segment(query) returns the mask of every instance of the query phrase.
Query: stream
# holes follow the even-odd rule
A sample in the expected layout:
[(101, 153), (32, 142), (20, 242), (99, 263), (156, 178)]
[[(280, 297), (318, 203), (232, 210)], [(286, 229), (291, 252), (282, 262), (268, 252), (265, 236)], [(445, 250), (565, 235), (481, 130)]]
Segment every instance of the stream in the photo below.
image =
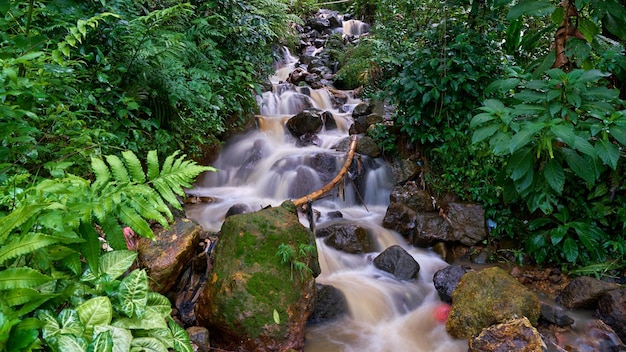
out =
[[(329, 247), (318, 237), (317, 244), (321, 273), (316, 282), (338, 288), (346, 297), (348, 313), (334, 321), (307, 326), (305, 352), (358, 351), (385, 351), (444, 352), (467, 351), (467, 341), (453, 339), (447, 334), (444, 324), (436, 320), (433, 313), (441, 303), (432, 281), (434, 273), (447, 265), (438, 255), (431, 251), (410, 246), (400, 235), (381, 226), (389, 201), (389, 195), (394, 184), (390, 169), (384, 161), (360, 156), (363, 168), (360, 185), (357, 189), (349, 180), (313, 203), (313, 208), (321, 214), (314, 225), (318, 229), (333, 224), (356, 224), (368, 230), (375, 246), (375, 253), (351, 254)], [(258, 98), (261, 114), (257, 118), (257, 129), (228, 140), (213, 166), (220, 171), (206, 174), (190, 193), (212, 201), (187, 207), (187, 216), (197, 221), (208, 231), (218, 232), (230, 208), (246, 211), (255, 211), (267, 206), (277, 206), (287, 199), (295, 199), (308, 194), (324, 186), (338, 171), (345, 160), (346, 152), (334, 150), (341, 140), (348, 138), (348, 130), (352, 122), (351, 111), (360, 101), (352, 96), (350, 91), (343, 92), (350, 98), (339, 108), (334, 109), (330, 93), (325, 88), (315, 89), (283, 83), (298, 60), (285, 50), (285, 56), (272, 79), (272, 89)], [(298, 140), (289, 134), (285, 126), (287, 120), (301, 111), (305, 107), (312, 107), (331, 112), (338, 128), (322, 128), (317, 145), (299, 146)], [(417, 281), (402, 281), (373, 266), (372, 261), (380, 252), (392, 245), (400, 245), (415, 258), (421, 267)], [(360, 24), (354, 20), (344, 25), (344, 31), (358, 31)], [(299, 217), (304, 226), (311, 226), (304, 213)]]

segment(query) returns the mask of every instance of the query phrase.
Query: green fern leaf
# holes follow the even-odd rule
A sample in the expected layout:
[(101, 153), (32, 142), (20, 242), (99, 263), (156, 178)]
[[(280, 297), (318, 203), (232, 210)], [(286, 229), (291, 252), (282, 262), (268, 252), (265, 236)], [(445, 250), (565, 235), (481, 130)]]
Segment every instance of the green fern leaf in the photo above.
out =
[(79, 245), (81, 252), (85, 258), (90, 269), (97, 275), (99, 275), (99, 271), (98, 266), (101, 248), (98, 234), (92, 224), (87, 224), (83, 222), (79, 226), (79, 235), (86, 241)]
[(135, 154), (131, 151), (123, 151), (122, 155), (130, 172), (133, 181), (137, 183), (145, 183), (146, 179), (141, 163)]
[(160, 178), (152, 181), (152, 185), (158, 192), (165, 201), (177, 209), (183, 209), (179, 201), (168, 185), (166, 179)]
[(107, 161), (111, 167), (111, 170), (113, 174), (114, 178), (117, 183), (127, 183), (130, 179), (127, 170), (120, 158), (114, 155), (107, 155), (106, 158)]
[(102, 159), (91, 157), (91, 167), (95, 175), (96, 179), (93, 185), (95, 189), (99, 188), (104, 185), (110, 180), (111, 176), (109, 169)]
[(173, 163), (176, 156), (180, 155), (180, 151), (175, 151), (175, 152), (168, 156), (165, 160), (162, 166), (161, 173), (162, 174), (168, 174), (171, 172)]
[(1, 218), (0, 223), (0, 244), (3, 243), (12, 230), (20, 226), (33, 217), (47, 206), (43, 204), (30, 204), (21, 207), (15, 210), (5, 217)]
[(12, 241), (0, 248), (0, 264), (3, 264), (6, 260), (18, 257), (19, 256), (31, 253), (38, 249), (46, 247), (53, 244), (58, 243), (61, 239), (48, 236), (38, 233), (30, 233), (25, 235), (17, 237)]
[(119, 216), (121, 221), (134, 230), (139, 235), (150, 239), (154, 239), (154, 235), (148, 223), (132, 208), (123, 204), (120, 208)]
[(8, 290), (18, 288), (33, 288), (46, 283), (52, 281), (53, 279), (29, 267), (21, 267), (17, 268), (11, 268), (1, 271), (0, 272), (0, 290)]
[(147, 173), (148, 180), (152, 180), (159, 176), (160, 172), (159, 171), (159, 164), (157, 151), (153, 150), (148, 153), (147, 157), (148, 169), (148, 175)]
[(128, 201), (129, 205), (139, 214), (146, 219), (158, 221), (162, 226), (167, 227), (168, 225), (167, 219), (158, 211), (154, 205), (149, 202), (149, 200), (144, 197), (143, 194), (130, 191), (131, 196)]

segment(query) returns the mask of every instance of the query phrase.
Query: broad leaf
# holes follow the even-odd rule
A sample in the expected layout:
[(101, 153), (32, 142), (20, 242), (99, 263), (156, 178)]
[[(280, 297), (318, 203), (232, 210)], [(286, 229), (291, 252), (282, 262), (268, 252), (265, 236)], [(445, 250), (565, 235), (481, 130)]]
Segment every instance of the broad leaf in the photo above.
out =
[(15, 210), (8, 215), (0, 219), (0, 241), (4, 241), (11, 231), (17, 227), (23, 224), (29, 220), (47, 206), (44, 204), (30, 204), (19, 208)]
[(532, 141), (536, 133), (547, 125), (544, 123), (529, 123), (523, 125), (522, 129), (514, 135), (510, 142), (510, 153), (513, 153), (517, 150), (523, 147)]
[(556, 159), (552, 158), (546, 164), (544, 170), (544, 176), (547, 183), (557, 194), (561, 194), (565, 183), (565, 174), (561, 165)]
[(72, 309), (63, 309), (59, 314), (57, 320), (59, 321), (60, 331), (61, 334), (65, 334), (77, 336), (82, 336), (84, 330), (84, 326), (81, 322), (76, 311)]
[(510, 158), (507, 167), (507, 172), (513, 180), (519, 180), (525, 175), (529, 173), (533, 173), (533, 152), (531, 148), (524, 148), (526, 149), (519, 150), (512, 154)]
[(520, 0), (517, 4), (510, 8), (507, 18), (509, 20), (514, 19), (520, 17), (524, 15), (531, 16), (544, 16), (552, 13), (555, 9), (551, 2), (544, 0)]
[(576, 134), (575, 134), (573, 125), (569, 124), (558, 124), (550, 127), (550, 131), (558, 138), (563, 142), (569, 146), (573, 148), (576, 138)]
[(110, 331), (103, 331), (98, 333), (92, 342), (89, 346), (88, 352), (113, 352), (113, 338)]
[(568, 165), (576, 175), (580, 177), (584, 180), (589, 184), (594, 184), (596, 177), (594, 170), (590, 164), (582, 157), (575, 151), (568, 148), (562, 148), (562, 150), (565, 160)]
[(13, 289), (6, 292), (2, 293), (2, 298), (7, 305), (12, 306), (16, 306), (28, 303), (28, 302), (37, 301), (48, 300), (51, 298), (58, 296), (58, 294), (42, 293), (38, 291), (31, 288), (21, 288), (17, 289)]
[(158, 314), (151, 310), (147, 310), (145, 315), (141, 318), (133, 317), (135, 318), (125, 318), (117, 319), (111, 324), (116, 327), (134, 330), (137, 329), (147, 330), (154, 329), (168, 329), (166, 321), (161, 314)]
[(595, 149), (598, 155), (602, 161), (612, 169), (616, 171), (618, 161), (620, 154), (619, 148), (614, 144), (606, 140), (601, 139), (597, 141), (595, 145)]
[(110, 332), (112, 338), (115, 343), (113, 347), (113, 352), (126, 352), (130, 351), (131, 342), (133, 338), (132, 334), (128, 329), (111, 326), (106, 326), (98, 325), (94, 327), (94, 334), (99, 334), (105, 332)]
[(563, 245), (563, 253), (565, 257), (566, 260), (571, 263), (575, 263), (578, 258), (579, 253), (578, 248), (578, 244), (577, 246), (575, 239), (574, 241), (571, 237), (567, 237), (564, 242)]
[(108, 275), (110, 280), (115, 280), (121, 276), (130, 268), (134, 261), (137, 257), (137, 252), (128, 250), (117, 250), (103, 254), (99, 262), (100, 271), (103, 273)]
[(0, 290), (8, 290), (18, 288), (33, 288), (46, 283), (52, 281), (53, 279), (29, 267), (20, 267), (18, 268), (11, 268), (0, 271)]
[(135, 351), (152, 352), (168, 352), (168, 350), (165, 345), (164, 345), (157, 339), (153, 337), (142, 337), (138, 338), (134, 338), (131, 343), (131, 352)]
[(552, 244), (552, 245), (556, 245), (560, 243), (568, 232), (568, 227), (566, 226), (558, 226), (549, 232), (550, 236), (550, 240)]
[(57, 340), (58, 350), (64, 352), (87, 352), (88, 345), (85, 339), (81, 337), (77, 336), (65, 335), (60, 335)]
[(99, 270), (98, 265), (100, 254), (101, 247), (98, 233), (96, 231), (93, 225), (80, 222), (79, 231), (81, 236), (86, 242), (79, 244), (82, 253), (86, 260), (89, 267), (94, 274), (99, 275)]
[(472, 143), (478, 143), (483, 140), (490, 137), (495, 134), (498, 130), (500, 126), (496, 125), (489, 125), (480, 128), (475, 131), (472, 136)]
[(97, 296), (83, 303), (76, 308), (77, 313), (82, 323), (85, 327), (92, 327), (95, 325), (109, 325), (112, 319), (113, 311), (111, 303), (108, 297), (104, 296)]
[(180, 326), (170, 317), (168, 317), (168, 325), (172, 334), (173, 339), (174, 343), (174, 347), (175, 351), (182, 352), (194, 352), (193, 348), (190, 343), (189, 336), (185, 329)]
[(0, 247), (0, 264), (3, 264), (6, 260), (18, 257), (19, 256), (31, 253), (38, 249), (60, 242), (60, 238), (51, 237), (38, 233), (29, 233), (25, 235), (14, 237), (14, 240)]
[(145, 315), (149, 288), (147, 275), (145, 270), (134, 270), (126, 277), (122, 281), (119, 288), (119, 294), (122, 311), (129, 317), (134, 318), (134, 317), (141, 318)]
[(171, 306), (171, 302), (164, 296), (158, 293), (154, 292), (148, 292), (147, 302), (146, 305), (146, 309), (154, 312), (154, 313), (162, 315), (164, 318), (169, 316), (172, 310)]
[(622, 146), (626, 147), (626, 127), (613, 125), (614, 126), (609, 127), (610, 136), (611, 134)]

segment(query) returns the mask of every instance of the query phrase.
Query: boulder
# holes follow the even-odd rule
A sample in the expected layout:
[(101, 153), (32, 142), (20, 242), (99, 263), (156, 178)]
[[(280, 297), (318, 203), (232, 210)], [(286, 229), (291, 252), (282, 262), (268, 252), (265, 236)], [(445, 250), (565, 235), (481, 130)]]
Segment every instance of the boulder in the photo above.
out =
[(618, 284), (606, 282), (601, 280), (586, 276), (580, 276), (571, 281), (558, 295), (556, 298), (556, 302), (569, 309), (595, 308), (599, 298), (606, 292), (621, 288)]
[(393, 161), (390, 165), (391, 170), (396, 184), (400, 184), (413, 179), (418, 176), (420, 169), (417, 163), (411, 160), (407, 159), (399, 159)]
[(313, 312), (308, 321), (311, 324), (315, 324), (334, 320), (339, 317), (347, 313), (348, 307), (345, 295), (338, 289), (333, 286), (320, 284), (317, 284), (315, 307)]
[(433, 212), (438, 210), (435, 205), (433, 197), (425, 190), (420, 187), (414, 182), (408, 182), (408, 183), (394, 187), (390, 195), (390, 203), (399, 203), (404, 205), (416, 212)]
[(538, 331), (534, 328), (526, 317), (517, 318), (495, 325), (493, 325), (482, 330), (479, 335), (469, 340), (469, 347), (468, 352), (506, 352), (510, 351), (521, 352), (540, 352), (544, 351), (544, 344)]
[(394, 245), (385, 249), (384, 251), (374, 258), (373, 265), (378, 269), (389, 273), (401, 280), (410, 280), (417, 279), (420, 268), (418, 263), (405, 249), (398, 245)]
[(437, 213), (418, 213), (413, 209), (401, 203), (391, 203), (388, 207), (382, 223), (383, 227), (396, 231), (405, 237), (410, 244), (420, 247), (427, 247), (431, 246), (435, 243), (443, 241), (451, 241), (454, 239), (449, 237), (450, 231), (450, 225)]
[(177, 219), (173, 225), (168, 229), (162, 229), (155, 232), (155, 241), (140, 236), (138, 246), (138, 260), (144, 268), (145, 267), (150, 278), (150, 286), (153, 291), (165, 293), (171, 289), (184, 268), (182, 267), (190, 262), (194, 256), (195, 250), (199, 243), (202, 230), (201, 226), (189, 219)]
[(487, 234), (485, 224), (485, 213), (483, 207), (477, 204), (459, 203), (450, 202), (447, 206), (447, 219), (450, 223), (452, 232), (451, 236), (453, 241), (457, 241), (468, 246), (474, 245), (485, 239)]
[(293, 136), (297, 138), (305, 134), (310, 133), (316, 133), (320, 132), (323, 126), (323, 111), (319, 109), (315, 108), (306, 108), (299, 113), (294, 116), (287, 121), (286, 126), (289, 131)]
[(344, 224), (342, 225), (331, 225), (329, 229), (324, 228), (317, 231), (318, 236), (323, 236), (326, 234), (324, 241), (325, 244), (336, 249), (349, 253), (367, 253), (375, 250), (370, 238), (369, 231), (359, 226), (351, 224)]
[(597, 304), (598, 306), (596, 312), (598, 317), (612, 328), (618, 335), (622, 341), (626, 341), (626, 289), (622, 288), (621, 289), (609, 291), (601, 296)]
[(205, 327), (192, 326), (188, 328), (187, 327), (186, 331), (188, 335), (194, 351), (201, 352), (208, 352), (211, 350), (210, 341), (210, 337), (209, 332)]
[(540, 313), (541, 313), (540, 317), (541, 319), (555, 325), (563, 327), (571, 325), (575, 322), (570, 316), (565, 313), (563, 309), (541, 302)]
[[(233, 215), (227, 218), (221, 227), (221, 235), (214, 252), (213, 269), (196, 305), (196, 315), (199, 325), (207, 328), (211, 332), (212, 346), (231, 351), (272, 351), (303, 350), (304, 336), (306, 321), (312, 312), (315, 293), (315, 283), (311, 271), (299, 268), (302, 263), (317, 264), (317, 259), (308, 255), (300, 255), (300, 245), (311, 243), (311, 232), (299, 222), (297, 208), (288, 200), (278, 207), (269, 207), (253, 213)], [(290, 247), (292, 254), (280, 250), (284, 247)]]
[(456, 288), (462, 276), (471, 270), (470, 268), (464, 266), (456, 265), (450, 265), (439, 270), (434, 274), (433, 279), (434, 286), (437, 291), (439, 296), (442, 301), (448, 303), (452, 303), (452, 294)]
[(380, 150), (376, 142), (372, 138), (367, 136), (364, 136), (358, 139), (356, 150), (357, 153), (368, 156), (374, 158), (378, 157), (380, 154)]
[(452, 295), (452, 306), (446, 324), (446, 328), (450, 335), (457, 338), (469, 338), (479, 333), (482, 329), (514, 318), (527, 317), (532, 324), (536, 323), (540, 314), (540, 304), (536, 295), (531, 291), (527, 289), (505, 271), (497, 267), (493, 267), (477, 271), (471, 271), (463, 275)]

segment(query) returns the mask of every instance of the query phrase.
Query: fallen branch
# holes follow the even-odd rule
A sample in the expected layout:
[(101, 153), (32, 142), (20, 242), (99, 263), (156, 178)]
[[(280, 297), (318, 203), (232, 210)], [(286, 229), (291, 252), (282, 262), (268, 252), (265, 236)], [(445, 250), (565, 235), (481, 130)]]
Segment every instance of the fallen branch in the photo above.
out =
[(343, 179), (343, 177), (348, 170), (352, 162), (355, 153), (357, 142), (357, 136), (353, 134), (351, 137), (351, 141), (350, 146), (345, 163), (344, 164), (337, 175), (327, 184), (321, 188), (316, 191), (295, 200), (292, 203), (298, 207), (301, 206), (310, 201), (316, 200), (317, 199), (330, 190)]

